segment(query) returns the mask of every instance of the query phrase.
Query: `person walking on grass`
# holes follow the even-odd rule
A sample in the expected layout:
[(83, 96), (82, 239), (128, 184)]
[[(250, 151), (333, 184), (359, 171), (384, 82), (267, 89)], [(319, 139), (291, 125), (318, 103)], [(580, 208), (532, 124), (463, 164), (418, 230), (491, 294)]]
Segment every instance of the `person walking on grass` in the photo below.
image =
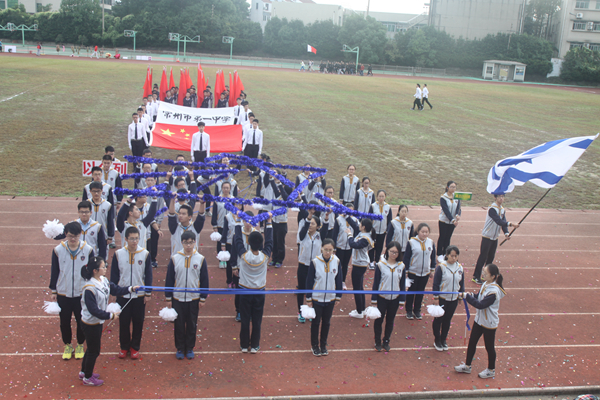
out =
[(414, 100), (412, 109), (410, 110), (415, 110), (415, 105), (417, 108), (417, 110), (421, 111), (423, 108), (421, 103), (422, 93), (420, 86), (420, 84), (416, 84), (416, 91), (414, 95), (415, 100)]
[(430, 107), (431, 110), (433, 107), (429, 101), (428, 98), (429, 91), (428, 90), (427, 84), (424, 84), (424, 86), (422, 92), (422, 108), (424, 108), (425, 101)]

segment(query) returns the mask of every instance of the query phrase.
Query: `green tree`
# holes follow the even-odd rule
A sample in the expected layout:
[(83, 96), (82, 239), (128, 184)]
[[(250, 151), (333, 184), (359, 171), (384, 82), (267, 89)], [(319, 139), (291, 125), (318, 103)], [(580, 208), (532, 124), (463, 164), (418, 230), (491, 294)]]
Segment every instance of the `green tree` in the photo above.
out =
[(568, 51), (562, 64), (560, 78), (566, 81), (581, 82), (600, 83), (600, 52), (591, 50), (583, 47), (581, 48), (574, 48)]
[(61, 23), (63, 30), (63, 34), (68, 42), (78, 42), (80, 36), (92, 37), (92, 33), (101, 33), (101, 17), (102, 13), (101, 8), (98, 2), (93, 0), (62, 0), (60, 9)]
[[(377, 63), (384, 62), (385, 58), (385, 47), (387, 42), (386, 31), (383, 25), (371, 17), (364, 18), (357, 15), (346, 17), (338, 36), (338, 41), (343, 45), (347, 45), (351, 47), (359, 46), (359, 62), (364, 63)], [(351, 61), (354, 57), (347, 53), (345, 58)]]
[(524, 33), (544, 38), (548, 38), (553, 19), (562, 3), (562, 0), (529, 0), (525, 9), (524, 24)]
[(281, 29), (288, 24), (287, 18), (279, 19), (277, 16), (268, 21), (265, 27), (264, 35), (263, 39), (264, 49), (267, 53), (277, 56), (283, 56), (286, 54), (286, 50), (283, 44), (283, 42), (279, 34)]
[(338, 38), (340, 27), (333, 24), (333, 20), (329, 20), (325, 21), (319, 21), (306, 25), (306, 38), (307, 44), (309, 44), (317, 49), (317, 53), (316, 57), (321, 59), (334, 60), (340, 59), (342, 55), (341, 51), (342, 45), (338, 40)]

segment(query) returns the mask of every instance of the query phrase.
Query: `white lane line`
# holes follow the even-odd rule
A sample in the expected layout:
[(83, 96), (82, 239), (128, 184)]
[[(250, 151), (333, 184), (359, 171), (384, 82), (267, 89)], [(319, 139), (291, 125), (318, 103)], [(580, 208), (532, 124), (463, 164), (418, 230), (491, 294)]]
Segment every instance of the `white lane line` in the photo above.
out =
[[(593, 316), (600, 315), (600, 311), (596, 313), (592, 312), (578, 313), (559, 312), (555, 313), (500, 313), (499, 315), (504, 317), (507, 316), (546, 316), (550, 317), (559, 316)], [(41, 316), (0, 316), (0, 319), (57, 319), (57, 315), (43, 315)], [(200, 314), (199, 319), (234, 319), (234, 316), (209, 316)], [(263, 318), (278, 318), (282, 319), (286, 318), (295, 319), (297, 318), (297, 314), (291, 315), (264, 315)], [(144, 317), (147, 319), (163, 319), (159, 316), (150, 315)], [(345, 314), (339, 315), (334, 314), (332, 318), (348, 318)], [(467, 316), (463, 313), (455, 313), (454, 316)], [(405, 313), (397, 313), (396, 317), (403, 317)], [(428, 315), (424, 315), (424, 318), (432, 318)]]
[[(552, 291), (561, 290), (600, 290), (600, 287), (570, 287), (566, 288), (546, 287), (520, 288), (512, 287), (507, 288), (508, 291), (517, 290), (537, 290), (535, 291), (544, 290), (554, 290)], [(15, 289), (22, 290), (49, 290), (49, 287), (0, 287), (0, 290), (11, 290)], [(266, 290), (295, 290), (295, 288), (286, 288), (275, 287), (271, 288), (267, 288)], [(225, 290), (228, 288), (212, 288), (215, 289), (221, 290)]]
[(0, 104), (2, 102), (8, 101), (17, 97), (27, 92), (28, 91), (24, 91), (24, 92), (19, 93), (7, 98), (0, 100)]
[[(561, 344), (557, 345), (504, 345), (496, 343), (496, 348), (523, 350), (524, 346), (528, 349), (559, 348), (567, 350), (577, 348), (599, 348), (600, 344), (592, 344), (570, 345)], [(0, 357), (7, 357), (20, 356), (24, 357), (37, 356), (59, 356), (63, 353), (0, 353)], [(260, 353), (275, 354), (308, 353), (312, 350), (301, 349), (303, 350), (282, 350), (260, 350)], [(244, 354), (238, 351), (194, 351), (196, 355)], [(434, 347), (410, 347), (408, 348), (391, 348), (395, 351), (435, 351)], [(373, 347), (368, 348), (354, 349), (329, 349), (333, 352), (374, 352)], [(161, 352), (148, 352), (144, 351), (142, 355), (173, 355), (175, 351)], [(107, 356), (117, 355), (119, 352), (102, 352), (102, 355)], [(453, 350), (467, 349), (467, 346), (452, 346)], [(477, 349), (484, 349), (484, 346), (478, 346)]]

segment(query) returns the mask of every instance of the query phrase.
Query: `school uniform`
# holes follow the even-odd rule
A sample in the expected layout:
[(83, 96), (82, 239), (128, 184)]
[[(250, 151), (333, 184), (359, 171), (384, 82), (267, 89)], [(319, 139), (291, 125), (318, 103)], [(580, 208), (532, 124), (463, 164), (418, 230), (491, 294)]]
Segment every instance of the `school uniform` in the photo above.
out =
[(348, 243), (348, 236), (346, 229), (351, 227), (353, 231), (353, 236), (358, 234), (360, 230), (359, 227), (359, 222), (357, 217), (340, 215), (335, 220), (335, 225), (332, 233), (332, 237), (335, 242), (336, 251), (336, 255), (340, 260), (340, 264), (342, 275), (342, 282), (345, 283), (349, 264), (352, 254), (352, 249)]
[(193, 162), (204, 162), (205, 158), (210, 155), (210, 136), (208, 133), (199, 131), (194, 133), (192, 137), (191, 148), (191, 158)]
[(388, 227), (392, 220), (392, 210), (390, 205), (384, 202), (384, 204), (372, 203), (369, 209), (369, 213), (381, 215), (383, 219), (381, 220), (373, 220), (373, 227), (376, 233), (374, 247), (370, 254), (371, 262), (376, 262), (381, 256), (382, 251)]
[(194, 101), (192, 97), (186, 97), (183, 99), (182, 106), (187, 107), (193, 107), (193, 103)]
[[(215, 201), (212, 214), (211, 220), (211, 224), (213, 228), (217, 228), (217, 232), (223, 236), (223, 230), (226, 216), (228, 212), (226, 208), (224, 202), (219, 202)], [(217, 253), (221, 250), (221, 243), (217, 241), (216, 245), (216, 249)], [(229, 198), (234, 198), (230, 194)]]
[[(114, 284), (120, 286), (152, 286), (153, 279), (152, 272), (151, 258), (148, 250), (138, 245), (136, 251), (132, 252), (126, 247), (116, 250), (114, 254), (111, 266), (111, 276), (110, 281)], [(151, 291), (146, 292), (141, 290), (133, 294), (128, 294), (117, 297), (117, 302), (123, 310), (119, 316), (119, 330), (120, 346), (121, 350), (129, 351), (131, 349), (136, 351), (140, 350), (144, 319), (145, 315), (145, 306), (144, 297), (151, 297)], [(132, 299), (127, 307), (124, 306)], [(132, 324), (132, 331), (129, 330)]]
[[(235, 245), (237, 254), (239, 255), (237, 268), (239, 275), (239, 284), (242, 289), (260, 290), (264, 290), (266, 283), (268, 261), (271, 254), (273, 243), (273, 236), (272, 227), (269, 223), (265, 229), (265, 239), (263, 249), (256, 255), (250, 250), (246, 250), (242, 233), (242, 223), (238, 222), (235, 228)], [(257, 295), (242, 295), (240, 301), (241, 326), (240, 333), (240, 345), (241, 349), (246, 349), (250, 347), (257, 350), (260, 346), (260, 342), (262, 318), (264, 310), (265, 294), (259, 294)], [(252, 331), (250, 334), (250, 322), (252, 322)]]
[(236, 105), (235, 107), (234, 105), (234, 125), (239, 125), (241, 124), (240, 117), (241, 112), (243, 109), (244, 108), (240, 105)]
[(415, 99), (413, 103), (413, 109), (412, 107), (413, 111), (416, 105), (418, 110), (422, 109), (421, 101), (422, 93), (421, 89), (418, 87), (417, 86), (415, 96), (414, 94)]
[[(102, 182), (102, 188), (101, 199), (108, 201), (111, 205), (115, 205), (115, 201), (112, 188), (108, 183)], [(82, 201), (91, 200), (92, 196), (89, 186), (91, 185), (87, 183), (84, 187), (82, 195)]]
[[(198, 292), (176, 291), (171, 291), (165, 292), (166, 300), (172, 302), (172, 307), (177, 313), (174, 330), (175, 346), (177, 350), (186, 353), (193, 350), (196, 344), (197, 326), (197, 322), (199, 311), (199, 302), (205, 302), (208, 295), (207, 292)], [(187, 256), (184, 252), (178, 252), (171, 256), (167, 269), (166, 281), (165, 282), (166, 287), (201, 289), (209, 289), (209, 277), (207, 269), (207, 264), (204, 256), (200, 254), (194, 249), (191, 255)]]
[[(114, 206), (109, 202), (103, 199), (97, 204), (90, 198), (90, 203), (92, 204), (92, 208), (91, 219), (101, 224), (105, 236), (107, 240), (114, 238), (115, 230), (115, 223)], [(108, 254), (108, 248), (107, 250), (106, 254)]]
[(242, 147), (243, 154), (248, 157), (253, 158), (258, 158), (259, 154), (261, 154), (263, 145), (263, 132), (258, 128), (255, 129), (251, 127), (246, 130), (244, 140)]
[[(368, 252), (374, 247), (374, 243), (370, 233), (360, 232), (354, 239), (353, 235), (348, 235), (348, 244), (353, 249), (352, 254), (352, 262), (353, 266), (352, 275), (352, 280), (353, 290), (358, 291), (363, 291), (364, 274), (370, 262)], [(365, 294), (356, 294), (354, 295), (357, 314), (361, 314), (365, 309)]]
[(129, 201), (124, 203), (119, 211), (117, 218), (117, 229), (121, 235), (121, 247), (126, 247), (125, 240), (126, 242), (125, 233), (128, 227), (135, 226), (139, 231), (139, 241), (138, 245), (144, 248), (147, 248), (147, 227), (151, 225), (154, 221), (154, 217), (156, 213), (157, 201), (155, 197), (151, 203), (146, 216), (142, 219), (135, 222), (135, 224), (130, 224), (127, 220), (130, 205)]
[(481, 278), (481, 273), (484, 266), (493, 262), (498, 244), (498, 239), (501, 229), (505, 235), (508, 234), (509, 223), (506, 219), (504, 207), (498, 205), (494, 202), (488, 209), (488, 211), (482, 233), (482, 239), (480, 247), (480, 253), (477, 260), (473, 276), (473, 279), (480, 280)]
[(357, 190), (354, 201), (354, 209), (359, 212), (364, 213), (369, 213), (369, 210), (372, 204), (375, 203), (375, 192), (369, 188), (366, 192), (362, 187)]
[[(318, 230), (312, 234), (308, 233), (310, 223), (310, 219), (305, 219), (303, 225), (299, 229), (297, 236), (297, 243), (299, 243), (299, 248), (297, 278), (297, 287), (300, 291), (306, 289), (306, 283), (310, 262), (321, 253), (322, 241), (325, 237), (328, 228), (324, 225), (322, 226), (320, 231)], [(297, 300), (298, 312), (300, 315), (300, 308), (304, 302), (304, 294), (297, 294)]]
[[(121, 178), (119, 172), (114, 169), (115, 168), (110, 168), (108, 172), (103, 169), (102, 172), (103, 172), (102, 181), (103, 183), (107, 183), (111, 188), (114, 195), (114, 188), (122, 188), (122, 183)], [(123, 194), (118, 192), (116, 195), (116, 204), (120, 204), (122, 200)], [(91, 192), (90, 195), (91, 198)]]
[(73, 252), (69, 248), (66, 240), (55, 247), (52, 253), (51, 274), (49, 287), (53, 295), (56, 295), (58, 304), (61, 309), (60, 314), (60, 327), (62, 340), (66, 344), (70, 344), (72, 340), (71, 320), (72, 313), (75, 315), (77, 330), (77, 343), (82, 345), (85, 339), (81, 324), (81, 297), (84, 284), (84, 280), (81, 276), (81, 270), (83, 266), (87, 265), (89, 257), (93, 256), (93, 248), (84, 242), (80, 242), (78, 248)]
[[(79, 219), (73, 221), (79, 223), (82, 228), (82, 235), (80, 241), (85, 242), (94, 249), (94, 255), (102, 258), (106, 260), (107, 250), (106, 238), (104, 232), (102, 225), (90, 218), (87, 224), (85, 224)], [(53, 238), (56, 240), (63, 240), (67, 236), (63, 233)]]
[(137, 156), (139, 157), (143, 156), (143, 150), (149, 146), (148, 138), (146, 134), (147, 128), (145, 124), (143, 124), (138, 121), (137, 123), (133, 122), (129, 125), (128, 130), (128, 144), (133, 156)]
[(113, 314), (106, 311), (109, 299), (109, 295), (120, 296), (133, 292), (131, 287), (120, 287), (110, 282), (103, 275), (98, 279), (92, 278), (85, 282), (83, 289), (83, 295), (81, 299), (81, 321), (87, 345), (86, 351), (82, 361), (81, 371), (83, 371), (86, 379), (91, 379), (96, 361), (100, 353), (101, 345), (101, 338), (104, 321), (114, 318)]
[(226, 178), (216, 182), (214, 192), (214, 196), (220, 196), (222, 192), (222, 187), (223, 183), (228, 182), (229, 182), (231, 187), (230, 192), (230, 194), (234, 197), (238, 197), (238, 190), (237, 181), (234, 179), (232, 174), (229, 174)]
[(454, 222), (456, 221), (456, 217), (461, 215), (461, 201), (449, 196), (448, 193), (444, 193), (440, 198), (441, 211), (439, 217), (439, 235), (437, 245), (437, 255), (445, 255), (446, 248), (450, 245), (451, 237), (455, 228)]
[[(234, 250), (233, 245), (235, 230), (235, 226), (239, 219), (232, 212), (227, 212), (224, 221), (223, 230), (220, 242), (220, 251), (222, 251), (224, 246), (226, 251), (230, 253), (230, 258), (226, 263), (226, 285), (229, 287), (237, 287), (240, 278), (233, 276), (233, 266), (237, 265), (237, 255)], [(237, 313), (237, 306), (236, 311)]]
[(326, 181), (323, 177), (320, 182), (317, 182), (317, 181), (313, 179), (308, 185), (308, 194), (306, 197), (308, 202), (315, 200), (319, 202), (319, 204), (324, 205), (322, 201), (316, 198), (315, 193), (319, 193), (320, 195), (324, 195), (324, 188), (327, 186)]
[[(393, 294), (377, 294), (373, 293), (371, 303), (376, 305), (382, 316), (374, 321), (374, 337), (376, 345), (382, 345), (381, 341), (382, 327), (384, 319), (386, 323), (383, 339), (383, 343), (389, 343), (393, 329), (395, 316), (400, 305), (405, 303), (405, 295)], [(376, 265), (372, 291), (405, 291), (405, 287), (406, 271), (403, 261), (392, 263), (382, 257)]]
[(209, 96), (203, 98), (200, 108), (213, 108), (213, 101), (211, 96)]
[[(336, 301), (340, 301), (342, 296), (342, 277), (340, 273), (340, 259), (333, 254), (327, 261), (322, 254), (313, 259), (310, 263), (305, 287), (315, 290), (337, 290), (337, 293), (306, 293), (306, 299), (307, 303), (312, 305), (316, 315), (311, 324), (311, 344), (312, 348), (319, 348), (321, 353), (326, 349), (330, 323)], [(321, 324), (321, 333), (319, 338), (319, 328)]]
[(193, 232), (196, 236), (196, 242), (194, 248), (197, 252), (200, 232), (202, 231), (205, 221), (205, 213), (198, 213), (195, 220), (187, 226), (183, 226), (178, 220), (177, 214), (168, 214), (168, 225), (171, 236), (171, 256), (183, 251), (183, 246), (181, 240), (181, 236), (184, 232), (189, 231)]
[(244, 129), (246, 125), (250, 125), (250, 120), (248, 116), (248, 114), (252, 112), (249, 108), (247, 111), (246, 111), (243, 106), (239, 114), (238, 124), (241, 124)]
[(429, 105), (431, 110), (433, 107), (429, 101), (428, 98), (429, 91), (427, 87), (425, 86), (422, 91), (422, 107), (424, 107), (425, 101)]
[[(407, 276), (414, 281), (408, 291), (424, 291), (428, 281), (430, 273), (434, 271), (436, 263), (436, 255), (435, 246), (432, 240), (428, 237), (425, 241), (421, 241), (417, 236), (410, 239), (405, 252), (403, 261), (407, 269)], [(411, 294), (406, 296), (406, 308), (407, 315), (414, 313), (418, 318), (421, 310), (423, 295), (421, 294), (413, 295)]]
[[(273, 211), (283, 207), (286, 211), (282, 214), (276, 215), (272, 217), (273, 235), (274, 244), (273, 247), (272, 262), (275, 264), (283, 264), (286, 252), (285, 239), (288, 232), (288, 214), (287, 207), (273, 206)], [(284, 185), (280, 183), (274, 187), (274, 194), (277, 200), (287, 201), (289, 194)]]
[(486, 281), (482, 286), (477, 297), (467, 293), (466, 301), (477, 309), (473, 326), (472, 328), (467, 351), (466, 365), (471, 365), (476, 349), (477, 344), (481, 336), (484, 336), (485, 347), (488, 354), (488, 369), (495, 370), (495, 362), (496, 358), (495, 345), (495, 335), (499, 322), (499, 316), (498, 318), (500, 300), (506, 295), (504, 289), (494, 282), (489, 284)]
[(217, 108), (224, 108), (228, 107), (228, 100), (226, 99), (219, 99), (217, 104)]
[(399, 216), (396, 216), (388, 226), (388, 232), (386, 238), (386, 248), (389, 247), (389, 243), (392, 241), (395, 241), (399, 243), (401, 247), (401, 254), (399, 255), (399, 259), (403, 259), (403, 256), (406, 250), (407, 245), (410, 238), (414, 236), (414, 226), (413, 221), (407, 218), (403, 221), (401, 221)]
[(345, 175), (341, 181), (340, 187), (339, 198), (344, 202), (342, 203), (350, 202), (354, 203), (358, 186), (359, 185), (359, 181), (358, 177), (354, 176), (350, 179), (349, 175)]
[[(443, 261), (436, 267), (432, 291), (451, 292), (464, 292), (464, 271), (462, 265), (457, 262), (449, 265), (448, 261)], [(439, 305), (444, 307), (444, 316), (435, 318), (432, 325), (435, 340), (444, 346), (450, 327), (451, 321), (459, 301), (462, 297), (457, 294), (440, 294), (433, 297), (439, 300)]]

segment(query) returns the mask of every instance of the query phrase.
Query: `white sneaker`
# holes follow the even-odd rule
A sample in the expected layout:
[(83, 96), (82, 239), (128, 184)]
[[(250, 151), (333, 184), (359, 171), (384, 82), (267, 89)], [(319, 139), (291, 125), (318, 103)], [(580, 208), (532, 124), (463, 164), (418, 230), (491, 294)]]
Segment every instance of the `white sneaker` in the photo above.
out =
[(471, 372), (471, 366), (467, 366), (466, 364), (462, 363), (458, 366), (455, 366), (454, 368), (456, 372), (461, 373), (465, 373), (470, 374)]
[(362, 313), (358, 313), (357, 310), (354, 310), (349, 313), (349, 316), (353, 318), (362, 319), (363, 317), (364, 312)]
[(491, 378), (495, 377), (495, 372), (494, 370), (490, 370), (486, 368), (486, 369), (478, 374), (479, 377), (483, 379)]
[(439, 255), (437, 258), (438, 263), (442, 263), (444, 260), (445, 262), (444, 257), (443, 255)]
[(343, 284), (342, 287), (343, 285), (343, 290), (347, 290), (347, 286), (344, 282)]
[(369, 269), (372, 270), (376, 269), (375, 268), (375, 263), (373, 262), (372, 261), (369, 265)]

